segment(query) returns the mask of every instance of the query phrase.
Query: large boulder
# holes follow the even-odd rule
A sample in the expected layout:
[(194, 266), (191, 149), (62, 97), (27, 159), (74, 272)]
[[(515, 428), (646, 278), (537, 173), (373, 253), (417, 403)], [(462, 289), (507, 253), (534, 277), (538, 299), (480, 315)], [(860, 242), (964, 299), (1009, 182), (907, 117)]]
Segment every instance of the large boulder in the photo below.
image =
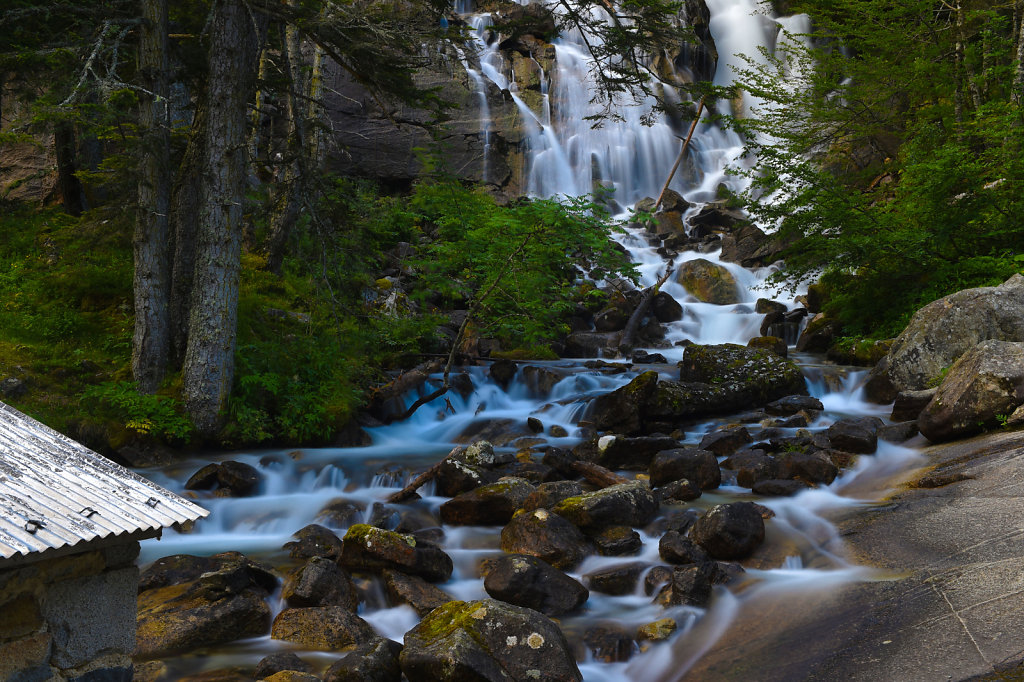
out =
[(138, 598), (136, 653), (140, 658), (152, 658), (188, 652), (196, 649), (266, 634), (270, 624), (270, 609), (266, 601), (269, 593), (243, 556), (240, 560), (226, 561), (191, 580), (178, 582), (173, 578), (161, 585), (159, 581), (149, 583), (157, 586), (142, 591)]
[(582, 677), (567, 641), (561, 631), (550, 619), (536, 611), (490, 599), (471, 602), (454, 601), (433, 611), (405, 635), (405, 646), (400, 657), (402, 670), (410, 682), (464, 682), (520, 680), (537, 680), (541, 682), (581, 682)]
[(397, 604), (404, 603), (409, 605), (422, 617), (434, 609), (450, 601), (452, 597), (432, 584), (417, 576), (408, 575), (397, 571), (385, 570), (383, 574), (385, 586), (390, 601)]
[(723, 236), (722, 243), (721, 260), (742, 265), (749, 268), (769, 265), (780, 258), (783, 246), (779, 241), (767, 235), (759, 228), (751, 224), (743, 224)]
[(657, 371), (647, 371), (636, 377), (625, 386), (595, 398), (588, 407), (587, 418), (600, 430), (613, 430), (626, 434), (634, 434), (642, 429), (642, 407), (649, 402), (659, 383)]
[(533, 609), (549, 616), (557, 616), (576, 610), (586, 602), (589, 596), (588, 589), (574, 579), (554, 568), (546, 562), (533, 556), (516, 554), (502, 556), (491, 563), (483, 587), (490, 596), (512, 604)]
[(983, 341), (992, 340), (1024, 342), (1024, 275), (1015, 274), (1000, 286), (964, 290), (934, 301), (917, 311), (906, 328), (894, 342), (887, 356), (872, 370), (866, 388), (870, 398), (879, 402), (892, 402), (900, 391), (923, 390), (960, 356)]
[(354, 612), (358, 606), (358, 597), (352, 580), (334, 561), (323, 557), (314, 557), (303, 566), (296, 569), (289, 574), (283, 585), (281, 597), (289, 607), (343, 606)]
[(323, 676), (323, 682), (399, 682), (402, 675), (399, 660), (402, 645), (397, 642), (383, 638), (377, 638), (361, 645), (333, 664)]
[(1005, 419), (1024, 401), (1024, 343), (987, 340), (962, 355), (949, 370), (931, 401), (918, 417), (919, 431), (932, 442), (942, 442), (974, 434), (998, 424), (1000, 415)]
[(733, 386), (732, 391), (745, 395), (750, 403), (759, 405), (791, 395), (807, 393), (806, 383), (800, 368), (793, 362), (763, 349), (751, 349), (737, 344), (699, 345), (687, 346), (680, 367), (680, 380), (684, 382), (695, 382), (712, 383), (719, 386)]
[(749, 502), (737, 502), (713, 506), (695, 522), (690, 534), (694, 542), (702, 547), (713, 558), (726, 560), (741, 559), (747, 557), (764, 541), (765, 529), (762, 513), (757, 506)]
[(611, 486), (604, 489), (565, 499), (554, 506), (552, 511), (582, 529), (595, 531), (612, 526), (627, 524), (635, 527), (642, 526), (652, 520), (658, 509), (658, 504), (646, 483), (638, 480)]
[(689, 293), (702, 302), (723, 305), (739, 303), (741, 301), (739, 289), (734, 276), (724, 267), (701, 258), (681, 263), (676, 274), (676, 281), (684, 287)]
[(419, 576), (433, 582), (446, 581), (451, 575), (453, 568), (452, 559), (436, 546), (418, 541), (412, 536), (385, 530), (364, 524), (358, 524), (349, 528), (343, 540), (344, 549), (341, 560), (342, 565), (354, 571), (379, 572), (385, 569), (392, 569)]
[(646, 469), (655, 455), (660, 451), (677, 447), (679, 441), (667, 436), (656, 436), (628, 437), (613, 435), (607, 435), (597, 440), (597, 463), (611, 469)]

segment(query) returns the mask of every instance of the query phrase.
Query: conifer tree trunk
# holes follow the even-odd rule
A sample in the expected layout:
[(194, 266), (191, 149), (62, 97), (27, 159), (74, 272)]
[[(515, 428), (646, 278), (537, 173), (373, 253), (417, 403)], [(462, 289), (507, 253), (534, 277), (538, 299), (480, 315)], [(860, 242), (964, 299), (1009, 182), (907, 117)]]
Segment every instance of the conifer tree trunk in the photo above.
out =
[(202, 186), (187, 346), (183, 366), (183, 396), (186, 408), (198, 432), (206, 436), (214, 435), (220, 426), (233, 381), (242, 231), (242, 212), (247, 169), (247, 138), (248, 104), (254, 93), (258, 54), (257, 15), (249, 13), (242, 0), (221, 0), (214, 11), (210, 35), (209, 68), (207, 92), (207, 119), (202, 169)]
[(70, 123), (62, 121), (56, 124), (54, 131), (54, 149), (57, 168), (57, 192), (63, 204), (65, 211), (74, 216), (80, 216), (84, 208), (81, 184), (75, 175), (76, 169), (76, 147), (74, 126)]
[(145, 126), (138, 189), (138, 210), (133, 242), (134, 258), (134, 273), (133, 282), (135, 317), (132, 353), (132, 371), (140, 392), (153, 393), (163, 378), (169, 359), (170, 344), (169, 313), (170, 279), (170, 250), (168, 246), (170, 199), (168, 95), (168, 57), (167, 48), (168, 16), (166, 0), (142, 0), (142, 23), (139, 48), (139, 64), (144, 86), (152, 95), (143, 95), (140, 100), (140, 122)]
[(1016, 35), (1015, 72), (1012, 90), (1012, 96), (1015, 102), (1019, 105), (1024, 104), (1024, 2), (1018, 2), (1015, 9), (1015, 17), (1018, 21)]

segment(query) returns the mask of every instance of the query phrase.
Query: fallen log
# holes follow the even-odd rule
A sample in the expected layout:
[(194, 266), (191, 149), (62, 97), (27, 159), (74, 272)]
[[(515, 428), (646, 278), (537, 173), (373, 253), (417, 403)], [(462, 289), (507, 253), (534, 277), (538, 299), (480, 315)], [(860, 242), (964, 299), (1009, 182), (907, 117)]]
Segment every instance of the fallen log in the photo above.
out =
[(401, 490), (389, 496), (386, 501), (389, 503), (400, 503), (412, 498), (418, 489), (436, 477), (444, 463), (449, 460), (462, 453), (466, 449), (460, 445), (452, 449), (448, 455), (438, 462), (416, 477)]

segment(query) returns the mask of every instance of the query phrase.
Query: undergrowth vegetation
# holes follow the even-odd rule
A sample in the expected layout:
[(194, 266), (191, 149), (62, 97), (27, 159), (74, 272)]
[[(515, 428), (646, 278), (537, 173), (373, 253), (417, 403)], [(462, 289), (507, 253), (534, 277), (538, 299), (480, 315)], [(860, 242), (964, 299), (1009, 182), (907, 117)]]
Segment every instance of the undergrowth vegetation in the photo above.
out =
[[(565, 318), (587, 290), (578, 286), (582, 265), (594, 276), (633, 276), (632, 266), (608, 239), (613, 226), (594, 202), (527, 201), (501, 207), (485, 192), (449, 181), (422, 182), (407, 196), (388, 196), (370, 183), (333, 178), (318, 205), (316, 220), (306, 219), (292, 235), (281, 276), (268, 272), (265, 257), (254, 247), (242, 257), (236, 373), (225, 426), (218, 436), (218, 445), (326, 443), (354, 416), (368, 389), (387, 380), (386, 370), (414, 365), (427, 353), (447, 352), (457, 332), (439, 327), (455, 309), (472, 311), (461, 339), (496, 338), (509, 356), (554, 357), (548, 344), (565, 330)], [(131, 381), (132, 278), (131, 223), (102, 208), (74, 219), (57, 209), (7, 204), (0, 218), (0, 376), (24, 380), (27, 391), (5, 399), (57, 428), (108, 451), (139, 440), (158, 440), (176, 447), (188, 446), (195, 437), (181, 406), (181, 375), (171, 375), (155, 395), (140, 395)], [(259, 242), (261, 205), (256, 200), (250, 205), (255, 244)]]

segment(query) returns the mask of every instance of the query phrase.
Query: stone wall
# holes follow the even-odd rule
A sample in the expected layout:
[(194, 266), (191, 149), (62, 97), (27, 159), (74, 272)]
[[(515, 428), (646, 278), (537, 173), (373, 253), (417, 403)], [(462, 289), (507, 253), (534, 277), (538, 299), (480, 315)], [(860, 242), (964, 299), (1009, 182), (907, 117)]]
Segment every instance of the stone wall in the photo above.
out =
[(139, 574), (134, 562), (139, 552), (138, 541), (123, 541), (102, 548), (6, 568), (0, 562), (0, 682), (31, 682), (46, 680), (77, 682), (129, 682), (132, 678), (131, 654), (135, 646), (136, 602)]

